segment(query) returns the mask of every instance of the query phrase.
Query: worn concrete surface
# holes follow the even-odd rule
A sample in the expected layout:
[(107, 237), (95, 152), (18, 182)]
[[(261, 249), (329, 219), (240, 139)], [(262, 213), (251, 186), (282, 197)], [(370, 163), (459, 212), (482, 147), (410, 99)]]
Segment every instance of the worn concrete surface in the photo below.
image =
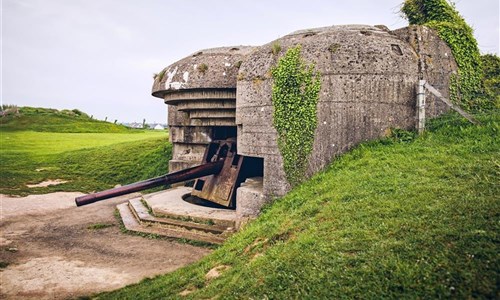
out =
[[(201, 50), (165, 68), (160, 75), (155, 78), (152, 89), (153, 96), (163, 99), (168, 106), (168, 122), (170, 130), (171, 141), (173, 145), (173, 159), (169, 164), (170, 171), (177, 171), (200, 163), (203, 157), (204, 146), (213, 140), (231, 138), (236, 136), (235, 118), (237, 73), (245, 55), (253, 51), (252, 47), (236, 46)], [(218, 131), (213, 128), (232, 128), (234, 130)]]
[[(432, 30), (420, 27), (392, 32), (383, 26), (353, 25), (344, 25), (297, 31), (265, 45), (250, 53), (242, 64), (238, 75), (236, 113), (238, 154), (264, 158), (264, 195), (268, 197), (285, 194), (290, 188), (284, 172), (282, 158), (277, 145), (277, 133), (273, 126), (272, 81), (270, 71), (289, 48), (302, 44), (302, 57), (306, 62), (315, 66), (315, 70), (321, 75), (321, 88), (317, 110), (318, 124), (315, 134), (315, 141), (306, 176), (310, 176), (327, 166), (335, 157), (362, 142), (382, 137), (391, 128), (412, 129), (415, 125), (416, 111), (415, 89), (419, 78), (424, 77), (447, 92), (450, 77), (457, 69), (449, 48)], [(431, 100), (428, 104), (432, 116), (443, 112), (442, 108)], [(272, 50), (274, 44), (280, 44), (281, 50), (276, 56)]]
[(235, 46), (231, 47), (224, 47), (200, 50), (183, 59), (168, 66), (164, 70), (165, 75), (161, 78), (157, 78), (154, 83), (152, 88), (152, 92), (154, 96), (162, 98), (167, 92), (191, 89), (210, 89), (219, 88), (223, 89), (230, 88), (234, 88), (236, 84), (236, 78), (240, 63), (245, 55), (252, 51), (254, 47), (242, 46)]
[(152, 209), (155, 214), (183, 218), (191, 218), (198, 221), (210, 221), (220, 225), (231, 226), (235, 227), (235, 222), (237, 218), (235, 210), (215, 208), (192, 204), (183, 200), (182, 196), (191, 192), (193, 188), (187, 187), (178, 187), (175, 188), (155, 193), (145, 196), (144, 199)]
[(39, 195), (31, 195), (24, 197), (12, 197), (4, 195), (0, 195), (1, 217), (1, 221), (15, 217), (26, 215), (39, 215), (49, 213), (56, 210), (75, 207), (75, 198), (85, 194), (78, 192), (55, 192), (55, 193)]
[(237, 190), (237, 199), (236, 214), (238, 219), (249, 218), (254, 218), (258, 216), (263, 205), (267, 202), (264, 196), (263, 191), (263, 177), (253, 177), (245, 180)]
[[(441, 92), (443, 96), (449, 98), (449, 80), (451, 74), (456, 74), (458, 68), (451, 51), (448, 45), (442, 40), (441, 40), (433, 30), (424, 26), (411, 25), (391, 32), (403, 40), (410, 44), (418, 55), (419, 65), (419, 76)], [(442, 101), (438, 101), (436, 97), (430, 93), (426, 93), (426, 113), (427, 117), (434, 117), (450, 109)]]

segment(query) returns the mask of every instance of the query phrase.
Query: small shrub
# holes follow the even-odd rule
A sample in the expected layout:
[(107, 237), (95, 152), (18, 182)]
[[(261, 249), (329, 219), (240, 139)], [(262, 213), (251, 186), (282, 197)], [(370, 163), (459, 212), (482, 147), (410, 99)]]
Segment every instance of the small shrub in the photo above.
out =
[(336, 52), (338, 52), (336, 51), (340, 48), (340, 44), (336, 43), (332, 44), (331, 44), (328, 49), (332, 54)]
[(205, 74), (205, 73), (208, 69), (208, 65), (204, 63), (203, 63), (199, 65), (198, 65), (197, 69), (200, 73)]
[(277, 55), (281, 52), (282, 49), (280, 43), (276, 42), (272, 44), (272, 49), (271, 47), (272, 54), (276, 56)]
[(72, 112), (77, 116), (85, 118), (89, 118), (88, 114), (85, 113), (77, 109), (73, 109)]
[(165, 68), (164, 70), (160, 71), (162, 72), (157, 73), (156, 72), (153, 76), (154, 79), (159, 81), (160, 82), (161, 82), (166, 72)]
[(18, 109), (17, 105), (3, 104), (1, 105), (0, 106), (0, 111), (5, 111), (15, 109), (13, 110), (17, 110)]
[(483, 71), (483, 83), (484, 93), (483, 97), (478, 97), (478, 101), (484, 102), (479, 106), (489, 109), (494, 108), (500, 108), (500, 59), (497, 55), (491, 54), (481, 55), (481, 59)]
[(417, 136), (416, 132), (412, 131), (410, 131), (398, 128), (393, 128), (395, 129), (391, 129), (391, 132), (389, 138), (397, 142), (407, 143), (413, 141)]
[(16, 115), (19, 114), (19, 108), (15, 105), (0, 105), (0, 116)]

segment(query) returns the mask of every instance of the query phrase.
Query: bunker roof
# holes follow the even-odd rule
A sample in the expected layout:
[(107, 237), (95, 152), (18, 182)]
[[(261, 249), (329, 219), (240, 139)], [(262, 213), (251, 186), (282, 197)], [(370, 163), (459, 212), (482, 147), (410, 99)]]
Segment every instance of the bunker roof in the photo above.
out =
[(164, 68), (155, 78), (152, 89), (152, 95), (161, 98), (168, 93), (174, 93), (178, 91), (205, 89), (235, 89), (238, 70), (246, 55), (252, 51), (255, 47), (245, 46), (235, 46), (231, 47), (223, 47), (200, 50)]
[(276, 65), (277, 60), (285, 53), (287, 49), (298, 45), (302, 46), (302, 56), (308, 63), (314, 63), (316, 71), (323, 75), (336, 74), (354, 75), (359, 74), (376, 74), (411, 73), (415, 72), (415, 64), (417, 57), (411, 45), (400, 39), (384, 26), (356, 25), (339, 25), (335, 26), (308, 29), (296, 31), (258, 48), (249, 55), (241, 67), (239, 78), (249, 80), (253, 78), (269, 78), (270, 74), (269, 70)]

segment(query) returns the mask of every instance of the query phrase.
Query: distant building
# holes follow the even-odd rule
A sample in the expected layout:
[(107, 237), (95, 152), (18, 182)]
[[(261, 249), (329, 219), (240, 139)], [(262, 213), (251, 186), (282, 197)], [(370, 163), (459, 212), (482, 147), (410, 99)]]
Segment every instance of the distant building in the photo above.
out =
[(131, 123), (123, 123), (121, 124), (130, 128), (141, 129), (143, 128), (143, 124), (142, 123), (135, 122)]
[(154, 126), (154, 130), (163, 130), (166, 128), (160, 124), (156, 124), (156, 126)]

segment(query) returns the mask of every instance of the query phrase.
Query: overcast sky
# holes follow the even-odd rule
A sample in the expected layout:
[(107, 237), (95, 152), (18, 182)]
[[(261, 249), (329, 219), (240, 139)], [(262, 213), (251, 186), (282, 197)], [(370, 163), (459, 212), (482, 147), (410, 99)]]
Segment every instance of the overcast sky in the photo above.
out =
[[(133, 121), (166, 122), (166, 106), (162, 100), (151, 96), (152, 76), (168, 65), (200, 49), (223, 46), (244, 45), (261, 45), (299, 29), (345, 24), (383, 24), (392, 29), (406, 26), (407, 22), (399, 17), (399, 7), (403, 0), (266, 0), (224, 1), (200, 0), (1, 0), (2, 7), (2, 103), (63, 109), (79, 109), (99, 119), (107, 117), (109, 121), (129, 122)], [(457, 8), (474, 30), (482, 53), (499, 53), (499, 0), (457, 0)]]

